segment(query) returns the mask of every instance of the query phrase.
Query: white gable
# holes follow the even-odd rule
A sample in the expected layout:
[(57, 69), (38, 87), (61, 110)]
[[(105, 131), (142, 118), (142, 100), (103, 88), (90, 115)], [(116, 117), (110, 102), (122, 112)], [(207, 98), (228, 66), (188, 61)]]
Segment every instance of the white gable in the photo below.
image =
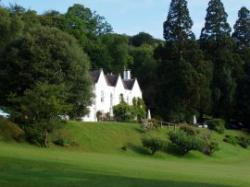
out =
[(126, 102), (131, 105), (133, 100), (133, 98), (142, 98), (142, 93), (139, 85), (137, 80), (131, 80), (130, 76), (126, 77), (130, 79), (123, 80), (121, 76), (120, 75), (116, 76), (111, 74), (107, 75), (104, 74), (103, 70), (99, 70), (101, 71), (95, 71), (93, 79), (95, 82), (94, 81), (93, 91), (94, 97), (93, 102), (91, 106), (89, 106), (89, 114), (81, 118), (85, 121), (97, 121), (97, 115), (96, 117), (97, 112), (108, 113), (112, 116), (113, 114), (113, 106), (114, 106), (120, 103), (121, 95), (122, 95), (125, 101)]

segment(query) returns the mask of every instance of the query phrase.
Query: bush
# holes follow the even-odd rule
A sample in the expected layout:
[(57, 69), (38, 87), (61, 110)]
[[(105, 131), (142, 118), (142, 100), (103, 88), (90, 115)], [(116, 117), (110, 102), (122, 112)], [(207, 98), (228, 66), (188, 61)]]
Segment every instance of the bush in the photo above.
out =
[(9, 140), (22, 141), (24, 138), (25, 134), (24, 132), (19, 126), (12, 122), (7, 119), (3, 118), (0, 117), (0, 134), (3, 136), (4, 140)]
[(133, 112), (132, 107), (127, 104), (128, 103), (122, 102), (121, 103), (113, 107), (114, 116), (117, 121), (123, 121), (121, 122), (130, 121), (132, 120), (136, 117), (133, 114)]
[(62, 147), (69, 146), (71, 145), (76, 146), (77, 144), (73, 139), (70, 133), (65, 129), (59, 129), (53, 133), (52, 134), (52, 141), (55, 145), (62, 146)]
[(247, 138), (242, 136), (241, 137), (235, 136), (226, 135), (224, 139), (223, 140), (224, 142), (234, 145), (239, 145), (243, 148), (248, 148), (248, 147), (250, 144), (250, 139)]
[(186, 126), (186, 125), (181, 127), (178, 131), (170, 132), (169, 135), (170, 140), (172, 144), (171, 151), (176, 151), (174, 152), (180, 154), (184, 155), (188, 153), (188, 152), (192, 150), (199, 151), (207, 155), (212, 155), (215, 151), (219, 150), (219, 145), (217, 142), (209, 140), (211, 139), (211, 138), (210, 134), (205, 133), (201, 133), (193, 127), (191, 126)]
[(144, 138), (143, 140), (142, 138), (142, 143), (144, 147), (150, 150), (152, 155), (156, 153), (157, 151), (164, 150), (165, 146), (166, 146), (166, 142), (164, 142), (164, 141), (157, 138)]
[(212, 155), (214, 152), (219, 150), (219, 143), (214, 141), (213, 141), (209, 143), (205, 146), (204, 147), (202, 151), (204, 154), (208, 155)]
[(227, 134), (223, 140), (225, 142), (233, 145), (237, 145), (238, 143), (238, 138), (233, 136), (228, 135)]
[(189, 135), (196, 135), (200, 132), (194, 127), (189, 125), (182, 125), (181, 127), (180, 125), (180, 130), (184, 131), (185, 132)]
[(208, 128), (217, 132), (221, 134), (223, 134), (225, 130), (225, 121), (222, 119), (212, 119), (210, 120), (209, 120), (206, 122), (208, 126)]
[(172, 144), (175, 146), (177, 153), (179, 153), (183, 155), (188, 153), (189, 151), (194, 150), (201, 150), (202, 147), (204, 143), (200, 138), (196, 137), (197, 136), (190, 135), (184, 131), (182, 130), (178, 130), (180, 131), (171, 132), (169, 133), (169, 137)]
[(48, 138), (48, 132), (46, 131), (45, 130), (40, 123), (38, 124), (33, 124), (25, 127), (26, 140), (30, 143), (33, 144), (43, 147), (47, 147), (48, 145), (47, 136)]
[(250, 139), (249, 139), (245, 137), (238, 137), (238, 144), (242, 147), (246, 149), (247, 149), (250, 144)]

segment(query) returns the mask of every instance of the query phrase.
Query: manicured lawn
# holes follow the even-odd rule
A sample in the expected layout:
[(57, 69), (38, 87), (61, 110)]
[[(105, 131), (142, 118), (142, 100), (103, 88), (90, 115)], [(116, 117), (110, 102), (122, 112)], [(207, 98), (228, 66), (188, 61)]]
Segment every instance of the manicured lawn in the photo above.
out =
[[(70, 135), (74, 134), (75, 141), (79, 143), (79, 147), (71, 148), (62, 148), (53, 146), (47, 149), (35, 147), (30, 145), (0, 142), (0, 186), (3, 187), (27, 187), (31, 186), (40, 187), (48, 186), (57, 187), (71, 186), (96, 187), (159, 187), (163, 186), (176, 187), (214, 187), (233, 186), (246, 187), (250, 186), (250, 151), (241, 148), (237, 146), (232, 146), (221, 142), (221, 150), (212, 157), (208, 157), (196, 152), (193, 152), (184, 157), (177, 157), (163, 153), (159, 153), (154, 156), (147, 155), (146, 152), (140, 151), (140, 138), (145, 135), (136, 124), (80, 124), (72, 121), (67, 127)], [(167, 134), (168, 129), (162, 129), (148, 133), (151, 135), (165, 137)], [(127, 144), (130, 145), (127, 151), (123, 151), (121, 147)], [(220, 141), (223, 137), (217, 134), (213, 135)], [(229, 131), (227, 133), (234, 134), (239, 132)]]

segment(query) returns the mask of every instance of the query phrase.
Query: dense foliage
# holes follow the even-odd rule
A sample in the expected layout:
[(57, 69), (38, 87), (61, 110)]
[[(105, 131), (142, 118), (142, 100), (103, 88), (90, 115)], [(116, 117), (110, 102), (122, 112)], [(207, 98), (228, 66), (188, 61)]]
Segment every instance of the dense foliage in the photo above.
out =
[(20, 141), (24, 140), (24, 131), (16, 124), (8, 120), (1, 117), (0, 118), (0, 139), (5, 141), (9, 141), (13, 140)]
[(145, 105), (142, 99), (138, 98), (134, 98), (133, 100), (133, 104), (131, 105), (130, 105), (124, 101), (123, 97), (121, 97), (121, 102), (117, 105), (113, 107), (114, 119), (118, 121), (128, 122), (129, 121), (140, 121), (146, 117), (146, 112)]
[(143, 146), (148, 149), (149, 149), (152, 155), (153, 155), (158, 151), (163, 151), (166, 147), (167, 143), (164, 141), (158, 138), (143, 138), (142, 141)]
[(209, 129), (216, 131), (219, 133), (222, 133), (220, 134), (224, 133), (225, 129), (225, 121), (222, 119), (212, 119), (210, 120), (209, 120), (206, 122), (208, 126)]
[(215, 151), (219, 150), (219, 143), (211, 139), (211, 135), (210, 133), (205, 131), (201, 133), (195, 128), (194, 127), (185, 125), (186, 126), (181, 126), (177, 131), (173, 131), (169, 132), (170, 146), (172, 145), (172, 150), (176, 153), (184, 155), (193, 150), (195, 151), (199, 151), (207, 155), (212, 155)]
[[(134, 36), (130, 36), (113, 33), (111, 25), (101, 16), (83, 5), (77, 4), (73, 5), (64, 13), (51, 10), (40, 15), (32, 10), (27, 10), (17, 5), (7, 7), (0, 7), (0, 108), (11, 114), (11, 120), (18, 123), (25, 131), (29, 140), (41, 144), (46, 144), (47, 134), (54, 129), (53, 123), (67, 116), (77, 119), (88, 112), (87, 108), (91, 100), (91, 83), (88, 72), (91, 69), (103, 68), (105, 72), (121, 73), (125, 67), (132, 70), (132, 74), (137, 78), (142, 89), (145, 105), (150, 109), (154, 117), (173, 122), (191, 122), (194, 115), (198, 116), (198, 121), (203, 123), (205, 115), (224, 119), (228, 124), (231, 120), (241, 122), (246, 127), (250, 128), (250, 67), (250, 11), (244, 6), (239, 12), (239, 18), (235, 24), (233, 34), (227, 20), (228, 16), (221, 0), (210, 0), (207, 10), (207, 14), (200, 38), (196, 40), (192, 31), (193, 23), (190, 16), (186, 0), (172, 0), (167, 18), (163, 25), (163, 33), (165, 41), (153, 38), (150, 34), (142, 32)], [(129, 106), (124, 102), (114, 108), (116, 119), (120, 121), (128, 121), (145, 117), (146, 106), (140, 101), (133, 101), (134, 107)], [(37, 141), (31, 138), (35, 136), (39, 137)], [(215, 143), (210, 146), (216, 147)], [(188, 133), (184, 131), (180, 133)]]

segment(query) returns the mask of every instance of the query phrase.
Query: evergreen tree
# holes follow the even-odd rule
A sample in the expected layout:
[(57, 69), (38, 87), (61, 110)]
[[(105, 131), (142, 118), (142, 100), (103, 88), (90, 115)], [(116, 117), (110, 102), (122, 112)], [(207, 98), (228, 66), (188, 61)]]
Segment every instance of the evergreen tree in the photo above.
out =
[(159, 83), (157, 84), (158, 92), (156, 100), (157, 101), (158, 111), (165, 119), (173, 121), (191, 121), (192, 116), (197, 113), (201, 115), (209, 112), (210, 95), (211, 66), (209, 62), (204, 60), (204, 56), (194, 39), (194, 35), (191, 30), (193, 24), (188, 12), (187, 3), (185, 0), (172, 0), (167, 20), (164, 24), (164, 35), (166, 42), (165, 47), (158, 47), (156, 50), (156, 56), (160, 57), (160, 62), (158, 68)]
[(249, 96), (250, 90), (250, 48), (247, 48), (241, 51), (242, 60), (243, 59), (245, 63), (244, 66), (245, 73), (244, 71), (243, 77), (239, 82), (237, 90), (236, 98), (236, 102), (235, 119), (236, 119), (244, 124), (244, 126), (250, 129), (250, 104), (249, 106), (250, 100), (250, 94)]
[(190, 17), (189, 12), (187, 5), (187, 1), (185, 0), (172, 0), (167, 18), (167, 19), (164, 23), (164, 37), (166, 41), (181, 41), (194, 38), (194, 34), (191, 30), (193, 23)]
[(228, 16), (221, 1), (219, 0), (210, 0), (207, 10), (207, 14), (205, 20), (206, 20), (204, 28), (202, 29), (200, 39), (203, 40), (217, 40), (218, 38), (229, 37), (230, 35), (231, 30), (230, 26), (227, 22), (227, 18)]
[(235, 96), (236, 91), (237, 87), (237, 83), (240, 78), (242, 71), (242, 61), (237, 53), (235, 53), (234, 48), (235, 48), (234, 43), (230, 35), (231, 30), (230, 26), (227, 22), (227, 14), (224, 9), (223, 3), (219, 0), (210, 0), (207, 11), (205, 26), (202, 30), (200, 38), (200, 45), (202, 49), (203, 49), (208, 60), (211, 60), (213, 64), (212, 92), (213, 106), (213, 115), (217, 117), (223, 117), (229, 120), (232, 116), (234, 110)]
[(235, 30), (233, 34), (233, 38), (234, 38), (237, 44), (240, 49), (247, 47), (250, 47), (250, 12), (246, 7), (242, 7), (239, 11), (238, 16), (239, 17), (235, 25), (234, 26), (234, 30)]

